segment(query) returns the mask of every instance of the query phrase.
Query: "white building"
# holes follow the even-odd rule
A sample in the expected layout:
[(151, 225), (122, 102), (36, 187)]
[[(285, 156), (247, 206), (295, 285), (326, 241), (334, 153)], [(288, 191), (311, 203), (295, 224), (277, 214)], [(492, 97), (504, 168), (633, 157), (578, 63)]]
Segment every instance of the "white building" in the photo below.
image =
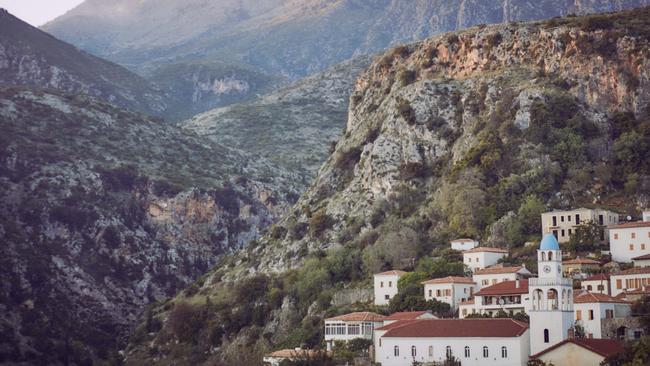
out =
[(581, 208), (567, 211), (557, 210), (541, 214), (542, 228), (542, 235), (549, 234), (553, 234), (560, 243), (568, 242), (571, 235), (575, 232), (577, 225), (593, 222), (604, 227), (601, 238), (603, 242), (607, 242), (606, 227), (609, 225), (614, 225), (618, 223), (618, 214), (614, 212), (600, 209), (594, 209)]
[(611, 292), (611, 296), (615, 297), (624, 292), (630, 291), (641, 288), (644, 286), (650, 285), (650, 267), (635, 267), (630, 269), (611, 274), (610, 276)]
[(398, 289), (397, 285), (398, 281), (406, 272), (398, 270), (393, 270), (380, 273), (374, 275), (374, 304), (381, 306), (388, 305), (393, 296), (394, 296), (398, 293)]
[(650, 222), (634, 222), (626, 223), (609, 227), (610, 252), (613, 260), (617, 262), (631, 262), (633, 258), (650, 254)]
[(585, 292), (574, 296), (574, 315), (575, 323), (583, 327), (586, 338), (603, 338), (603, 319), (625, 318), (630, 316), (631, 310), (630, 303), (623, 300), (617, 299), (605, 294)]
[(642, 220), (648, 222), (650, 221), (650, 210), (644, 210), (642, 214)]
[(477, 285), (477, 289), (480, 289), (484, 287), (489, 286), (506, 281), (513, 281), (532, 277), (532, 273), (523, 266), (515, 266), (505, 267), (501, 265), (497, 265), (483, 269), (474, 270), (472, 277), (474, 281)]
[(462, 238), (464, 239), (459, 239), (453, 240), (450, 242), (451, 246), (451, 248), (455, 250), (462, 251), (470, 250), (474, 248), (479, 246), (479, 242), (473, 239), (472, 239)]
[(527, 324), (510, 319), (436, 319), (434, 320), (420, 320), (399, 322), (391, 324), (376, 330), (374, 343), (375, 347), (375, 361), (383, 366), (407, 366), (415, 362), (427, 363), (444, 361), (449, 354), (461, 361), (463, 366), (494, 365), (513, 365), (522, 366), (526, 365), (530, 353), (529, 346), (529, 334)]
[(529, 279), (521, 279), (523, 280), (505, 281), (493, 285), (485, 287), (475, 293), (472, 301), (461, 303), (459, 310), (459, 317), (463, 318), (474, 313), (494, 315), (500, 311), (503, 311), (512, 315), (530, 310)]
[(635, 268), (636, 267), (650, 267), (650, 254), (646, 254), (648, 255), (645, 255), (633, 258), (632, 259)]
[(424, 296), (426, 300), (435, 299), (449, 304), (453, 310), (457, 309), (459, 303), (470, 299), (473, 295), (474, 289), (476, 285), (471, 278), (463, 277), (449, 276), (449, 277), (434, 279), (422, 282), (424, 286)]
[(610, 278), (608, 274), (598, 274), (587, 278), (581, 281), (581, 288), (586, 291), (596, 293), (611, 295), (610, 288)]
[(470, 270), (474, 271), (488, 267), (497, 264), (498, 260), (507, 256), (509, 251), (503, 249), (490, 247), (476, 247), (476, 248), (463, 252), (463, 261), (466, 266), (470, 268)]
[(568, 339), (553, 346), (537, 354), (532, 355), (530, 359), (537, 359), (547, 364), (551, 364), (555, 366), (593, 366), (600, 365), (605, 359), (609, 357), (625, 351), (623, 345), (616, 341), (607, 339), (576, 339)]
[(568, 338), (569, 329), (573, 327), (573, 297), (572, 280), (563, 277), (562, 264), (562, 253), (557, 240), (553, 234), (545, 234), (541, 242), (538, 252), (538, 267), (539, 277), (528, 279), (529, 295), (531, 302), (531, 308), (528, 313), (530, 318), (530, 342), (531, 352), (535, 354)]
[(327, 349), (332, 350), (334, 341), (348, 341), (357, 338), (372, 339), (374, 329), (384, 326), (383, 322), (386, 317), (382, 315), (370, 312), (357, 312), (325, 319), (325, 340), (327, 344)]

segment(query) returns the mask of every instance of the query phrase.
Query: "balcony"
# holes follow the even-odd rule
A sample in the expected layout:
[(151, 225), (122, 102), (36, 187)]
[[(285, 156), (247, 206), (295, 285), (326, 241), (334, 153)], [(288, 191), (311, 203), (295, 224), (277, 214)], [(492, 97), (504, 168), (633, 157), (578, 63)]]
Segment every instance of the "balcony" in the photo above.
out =
[(529, 278), (529, 287), (538, 286), (572, 286), (572, 280), (567, 278), (554, 279), (550, 278)]

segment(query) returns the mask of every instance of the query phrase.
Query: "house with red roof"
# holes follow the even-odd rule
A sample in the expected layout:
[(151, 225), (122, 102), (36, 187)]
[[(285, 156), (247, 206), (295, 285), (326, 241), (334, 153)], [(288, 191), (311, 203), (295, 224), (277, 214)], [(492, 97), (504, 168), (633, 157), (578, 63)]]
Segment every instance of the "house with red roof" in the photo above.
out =
[(503, 266), (501, 263), (487, 268), (474, 270), (472, 277), (474, 281), (477, 285), (477, 289), (496, 284), (505, 281), (514, 281), (520, 279), (524, 279), (532, 277), (534, 275), (524, 266)]
[(506, 257), (509, 252), (504, 249), (492, 247), (477, 247), (463, 252), (463, 262), (470, 270), (474, 271), (488, 267), (497, 264), (500, 259)]
[(582, 258), (578, 257), (573, 259), (569, 259), (562, 262), (564, 274), (566, 277), (577, 278), (585, 278), (589, 276), (589, 274), (594, 273), (600, 271), (601, 263), (596, 260), (588, 258)]
[(586, 291), (604, 294), (610, 295), (610, 278), (609, 274), (601, 273), (586, 278), (581, 281), (581, 288)]
[(394, 295), (395, 296), (398, 292), (397, 284), (400, 278), (408, 272), (398, 270), (392, 270), (379, 273), (373, 275), (374, 293), (374, 304), (380, 306), (387, 306)]
[(629, 269), (610, 274), (611, 296), (615, 297), (621, 293), (630, 291), (650, 285), (650, 267), (634, 267)]
[(424, 286), (424, 296), (426, 300), (430, 300), (434, 299), (449, 304), (453, 310), (459, 309), (458, 308), (459, 303), (470, 299), (473, 295), (476, 284), (471, 278), (454, 276), (449, 276), (447, 277), (434, 279), (422, 282)]
[(457, 239), (453, 240), (450, 242), (451, 248), (452, 249), (460, 251), (470, 250), (474, 248), (479, 246), (479, 242), (478, 241), (473, 239), (461, 238), (462, 239)]
[(460, 360), (463, 366), (484, 365), (525, 365), (530, 353), (528, 324), (510, 319), (422, 319), (399, 321), (376, 329), (374, 342), (375, 350), (374, 361), (384, 366), (397, 366), (410, 365), (414, 362), (427, 363), (444, 361), (448, 355), (455, 357)]
[(632, 262), (634, 258), (650, 254), (650, 221), (640, 221), (638, 222), (631, 222), (610, 226), (609, 231), (610, 252), (613, 260), (617, 262)]
[(437, 317), (433, 315), (430, 311), (409, 311), (407, 312), (397, 312), (390, 315), (384, 318), (384, 326), (398, 321), (410, 320), (429, 319), (437, 319)]
[(624, 300), (612, 297), (606, 294), (589, 292), (582, 292), (574, 295), (574, 306), (575, 324), (581, 326), (584, 330), (585, 338), (603, 338), (604, 331), (603, 330), (606, 323), (606, 319), (625, 318), (629, 317), (631, 312), (631, 304)]
[(556, 344), (536, 354), (531, 356), (531, 359), (536, 359), (557, 366), (589, 366), (600, 365), (605, 358), (624, 352), (624, 348), (622, 344), (614, 340), (604, 339), (595, 339), (571, 338)]
[(530, 307), (529, 284), (528, 279), (520, 279), (522, 280), (504, 281), (488, 286), (482, 288), (474, 294), (474, 298), (470, 301), (463, 302), (459, 306), (459, 317), (464, 318), (469, 315), (474, 314), (486, 314), (493, 315), (502, 310), (510, 314), (529, 311)]
[(633, 263), (634, 267), (650, 267), (650, 254), (647, 254), (632, 258)]
[(384, 326), (385, 316), (371, 312), (355, 312), (325, 319), (324, 332), (328, 350), (332, 349), (335, 341), (348, 341), (357, 338), (372, 339), (374, 329)]

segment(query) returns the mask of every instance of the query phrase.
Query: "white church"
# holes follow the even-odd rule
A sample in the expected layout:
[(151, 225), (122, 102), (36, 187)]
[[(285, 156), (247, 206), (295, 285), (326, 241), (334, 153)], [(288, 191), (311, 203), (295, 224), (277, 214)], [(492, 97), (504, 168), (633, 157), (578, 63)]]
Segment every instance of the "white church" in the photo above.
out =
[(510, 319), (420, 319), (390, 323), (376, 329), (374, 334), (375, 360), (383, 366), (395, 366), (410, 365), (414, 362), (427, 363), (444, 361), (449, 356), (453, 356), (464, 365), (525, 365), (531, 355), (538, 355), (568, 340), (574, 323), (572, 280), (563, 277), (562, 264), (562, 255), (557, 239), (550, 233), (543, 237), (538, 252), (538, 277), (529, 279), (528, 295), (532, 303), (529, 313), (531, 323), (527, 324)]

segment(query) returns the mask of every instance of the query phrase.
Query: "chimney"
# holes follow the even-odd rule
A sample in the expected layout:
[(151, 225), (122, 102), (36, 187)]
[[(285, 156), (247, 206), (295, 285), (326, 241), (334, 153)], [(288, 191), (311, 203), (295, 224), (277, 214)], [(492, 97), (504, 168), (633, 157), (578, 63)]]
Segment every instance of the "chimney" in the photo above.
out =
[(516, 289), (520, 288), (520, 281), (518, 278), (515, 282), (515, 288), (518, 288)]

